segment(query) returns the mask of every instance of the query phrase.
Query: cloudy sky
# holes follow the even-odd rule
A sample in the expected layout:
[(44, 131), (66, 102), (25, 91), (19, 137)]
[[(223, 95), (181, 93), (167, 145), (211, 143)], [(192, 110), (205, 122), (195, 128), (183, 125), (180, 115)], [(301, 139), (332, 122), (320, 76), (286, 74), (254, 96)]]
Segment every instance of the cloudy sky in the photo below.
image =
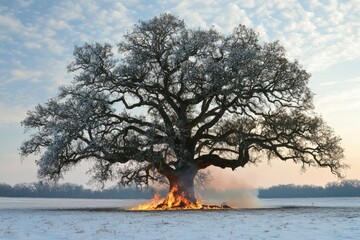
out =
[[(286, 49), (289, 58), (298, 60), (312, 75), (310, 86), (315, 94), (315, 104), (317, 110), (342, 138), (346, 156), (346, 161), (351, 167), (346, 173), (348, 179), (360, 179), (360, 103), (360, 0), (239, 0), (235, 1), (225, 0), (105, 0), (101, 1), (89, 0), (0, 0), (0, 182), (15, 183), (36, 181), (36, 167), (33, 156), (21, 161), (17, 150), (25, 137), (19, 122), (25, 117), (28, 110), (56, 95), (58, 86), (71, 82), (71, 77), (66, 70), (66, 66), (72, 61), (73, 46), (95, 41), (116, 44), (129, 29), (139, 20), (145, 20), (164, 12), (172, 13), (185, 20), (188, 27), (196, 27), (206, 28), (213, 26), (221, 32), (228, 33), (239, 24), (245, 24), (258, 32), (262, 41), (270, 41), (279, 40)], [(251, 166), (231, 172), (215, 171), (213, 175), (216, 182), (222, 181), (223, 186), (231, 187), (245, 185), (254, 187), (293, 183), (322, 185), (327, 182), (336, 180), (327, 169), (311, 169), (303, 173), (295, 164), (276, 161), (269, 162), (264, 161), (256, 166)], [(65, 182), (85, 183), (90, 179), (85, 175), (84, 165), (65, 175)]]

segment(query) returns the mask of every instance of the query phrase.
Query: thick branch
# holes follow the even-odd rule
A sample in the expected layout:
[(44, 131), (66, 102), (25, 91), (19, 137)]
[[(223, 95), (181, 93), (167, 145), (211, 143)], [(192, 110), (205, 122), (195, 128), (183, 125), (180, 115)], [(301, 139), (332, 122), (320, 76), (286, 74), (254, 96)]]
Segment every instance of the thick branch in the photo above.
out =
[(194, 160), (198, 169), (204, 169), (210, 166), (214, 166), (222, 168), (230, 168), (234, 170), (239, 167), (244, 167), (249, 160), (246, 156), (236, 160), (234, 160), (223, 158), (218, 155), (213, 154), (209, 154), (207, 155), (203, 155), (199, 157)]

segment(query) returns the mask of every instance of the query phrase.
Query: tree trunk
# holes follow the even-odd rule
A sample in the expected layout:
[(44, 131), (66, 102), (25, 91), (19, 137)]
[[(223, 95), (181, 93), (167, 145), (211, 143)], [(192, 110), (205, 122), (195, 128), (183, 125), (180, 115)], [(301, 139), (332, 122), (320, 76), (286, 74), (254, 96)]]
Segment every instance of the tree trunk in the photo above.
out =
[(188, 200), (193, 203), (197, 202), (196, 201), (194, 190), (194, 181), (195, 175), (186, 175), (182, 176), (181, 174), (174, 179), (169, 179), (170, 183), (169, 192), (173, 192), (174, 197), (182, 197)]
[(161, 208), (165, 207), (172, 208), (185, 208), (197, 203), (194, 191), (194, 179), (197, 172), (186, 169), (184, 170), (179, 170), (174, 174), (168, 175), (167, 177), (170, 183), (169, 192), (164, 202), (157, 207)]

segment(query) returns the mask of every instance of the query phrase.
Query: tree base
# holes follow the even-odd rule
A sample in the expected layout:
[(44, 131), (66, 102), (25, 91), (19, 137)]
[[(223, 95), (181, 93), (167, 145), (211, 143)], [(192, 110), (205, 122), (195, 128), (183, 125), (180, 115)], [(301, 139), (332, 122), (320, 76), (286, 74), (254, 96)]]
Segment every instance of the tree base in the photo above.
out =
[(170, 204), (165, 201), (162, 202), (151, 206), (145, 207), (134, 208), (130, 210), (145, 211), (160, 211), (167, 210), (171, 211), (176, 210), (227, 210), (234, 209), (226, 204), (226, 203), (221, 204), (220, 206), (216, 205), (210, 205), (202, 204), (198, 202), (189, 204), (185, 202), (181, 202), (175, 205), (168, 206)]
[(214, 210), (233, 209), (225, 203), (224, 203), (219, 206), (215, 205), (205, 205), (201, 202), (196, 199), (192, 188), (186, 188), (184, 187), (179, 190), (178, 184), (172, 184), (169, 192), (165, 199), (159, 199), (159, 195), (155, 194), (153, 199), (149, 203), (130, 209), (133, 210), (145, 210), (143, 211), (150, 210)]

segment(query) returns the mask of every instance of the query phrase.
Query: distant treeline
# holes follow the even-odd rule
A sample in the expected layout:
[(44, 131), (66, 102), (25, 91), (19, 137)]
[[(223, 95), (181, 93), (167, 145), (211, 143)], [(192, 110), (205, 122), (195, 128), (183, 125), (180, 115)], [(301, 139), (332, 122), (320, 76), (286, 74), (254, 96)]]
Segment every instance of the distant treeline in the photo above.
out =
[[(59, 184), (55, 184), (40, 182), (35, 183), (27, 183), (17, 184), (13, 186), (4, 183), (0, 183), (0, 197), (31, 197), (54, 198), (84, 198), (107, 199), (148, 199), (152, 198), (156, 191), (150, 188), (142, 189), (115, 186), (110, 188), (99, 190), (93, 190), (84, 188), (83, 186), (69, 183)], [(282, 185), (259, 189), (258, 194), (258, 198), (293, 198), (316, 197), (360, 197), (360, 180), (345, 180), (341, 182), (328, 183), (325, 187), (309, 185)], [(217, 191), (213, 189), (208, 189), (204, 195), (220, 197), (230, 195), (240, 194), (233, 190)], [(166, 189), (160, 192), (162, 196), (166, 195)]]
[(296, 185), (283, 185), (275, 186), (265, 189), (259, 189), (258, 194), (259, 198), (293, 198), (316, 197), (360, 197), (360, 180), (344, 180), (338, 183), (336, 182), (328, 183), (325, 187), (309, 185), (304, 185), (300, 186)]
[(117, 186), (105, 189), (100, 190), (96, 190), (86, 189), (83, 186), (69, 183), (59, 184), (54, 184), (48, 183), (39, 182), (35, 183), (27, 183), (17, 184), (13, 186), (4, 183), (0, 183), (0, 197), (29, 197), (52, 198), (84, 198), (107, 199), (140, 199), (152, 198), (155, 192), (153, 189), (122, 188)]

